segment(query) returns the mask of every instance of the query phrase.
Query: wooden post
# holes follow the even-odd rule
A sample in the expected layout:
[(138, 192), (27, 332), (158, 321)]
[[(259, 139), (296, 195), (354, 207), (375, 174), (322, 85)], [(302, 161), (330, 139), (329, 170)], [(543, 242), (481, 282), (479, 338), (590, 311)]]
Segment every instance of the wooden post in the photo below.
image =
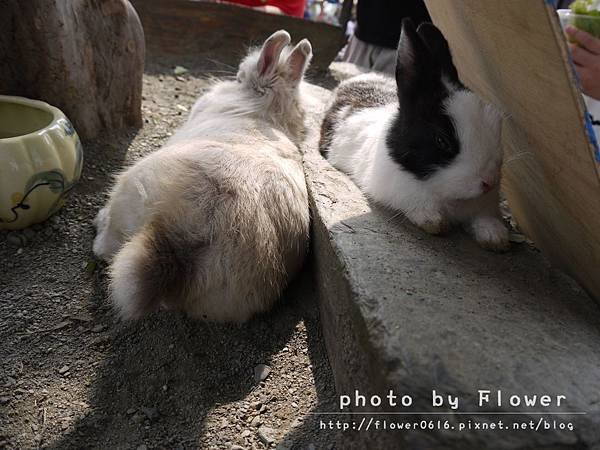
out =
[(141, 97), (145, 47), (143, 30), (135, 10), (127, 0), (0, 0), (0, 93), (43, 100), (61, 109), (69, 118), (82, 138), (93, 138), (106, 129), (110, 131), (131, 126), (141, 126)]

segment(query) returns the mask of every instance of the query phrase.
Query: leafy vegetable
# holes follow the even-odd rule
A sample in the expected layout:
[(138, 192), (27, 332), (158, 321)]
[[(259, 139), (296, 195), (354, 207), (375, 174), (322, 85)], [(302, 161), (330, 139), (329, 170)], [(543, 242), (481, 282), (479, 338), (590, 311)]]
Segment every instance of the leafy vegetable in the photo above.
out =
[(188, 73), (189, 71), (188, 69), (182, 66), (176, 66), (173, 71), (174, 74), (177, 75), (182, 75)]
[(600, 14), (599, 5), (597, 0), (577, 0), (571, 4), (571, 12), (576, 15), (573, 19), (573, 26), (579, 29), (587, 32), (595, 37), (600, 38)]

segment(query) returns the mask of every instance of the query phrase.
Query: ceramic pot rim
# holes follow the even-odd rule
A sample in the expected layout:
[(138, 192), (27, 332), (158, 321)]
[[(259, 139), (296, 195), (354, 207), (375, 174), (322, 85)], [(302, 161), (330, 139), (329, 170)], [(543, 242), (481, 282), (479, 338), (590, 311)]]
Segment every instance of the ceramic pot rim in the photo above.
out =
[(7, 138), (0, 138), (0, 143), (14, 142), (28, 136), (38, 135), (56, 126), (58, 121), (59, 120), (65, 117), (61, 110), (45, 102), (39, 100), (35, 100), (23, 97), (15, 96), (0, 95), (0, 103), (10, 103), (17, 104), (45, 111), (52, 115), (52, 119), (49, 124), (44, 127), (40, 128), (29, 133), (19, 135)]

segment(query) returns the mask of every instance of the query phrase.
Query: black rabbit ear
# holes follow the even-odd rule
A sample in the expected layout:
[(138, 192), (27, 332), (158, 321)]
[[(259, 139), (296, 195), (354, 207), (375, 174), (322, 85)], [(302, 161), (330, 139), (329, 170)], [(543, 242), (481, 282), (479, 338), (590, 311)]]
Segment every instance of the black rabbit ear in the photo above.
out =
[(460, 82), (457, 70), (453, 62), (451, 52), (447, 41), (440, 30), (436, 26), (431, 23), (423, 23), (418, 27), (417, 32), (422, 39), (429, 48), (434, 57), (441, 66), (442, 74), (449, 79), (452, 83), (460, 84)]
[(440, 67), (429, 48), (418, 34), (414, 25), (411, 19), (405, 18), (402, 22), (402, 30), (397, 53), (396, 79), (400, 101), (402, 104), (407, 98), (412, 99), (428, 91), (430, 86), (439, 81), (441, 76)]

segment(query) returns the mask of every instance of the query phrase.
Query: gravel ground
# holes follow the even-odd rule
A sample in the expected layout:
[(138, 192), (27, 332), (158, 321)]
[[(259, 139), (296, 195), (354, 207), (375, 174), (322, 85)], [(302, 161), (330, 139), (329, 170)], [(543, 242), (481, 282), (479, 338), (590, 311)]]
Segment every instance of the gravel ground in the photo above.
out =
[(91, 245), (94, 234), (92, 219), (104, 202), (114, 174), (143, 155), (158, 148), (186, 117), (191, 104), (207, 84), (201, 67), (191, 68), (188, 74), (174, 75), (172, 65), (149, 65), (144, 81), (144, 128), (84, 143), (86, 153), (83, 176), (63, 210), (46, 222), (19, 233), (0, 232), (0, 449), (50, 448), (146, 449), (161, 448), (261, 449), (269, 447), (303, 449), (333, 448), (334, 433), (318, 430), (318, 420), (310, 412), (335, 410), (334, 387), (322, 339), (317, 307), (309, 266), (295, 281), (275, 310), (240, 327), (195, 322), (179, 315), (163, 313), (134, 324), (117, 322), (107, 300), (106, 266), (93, 260)]

